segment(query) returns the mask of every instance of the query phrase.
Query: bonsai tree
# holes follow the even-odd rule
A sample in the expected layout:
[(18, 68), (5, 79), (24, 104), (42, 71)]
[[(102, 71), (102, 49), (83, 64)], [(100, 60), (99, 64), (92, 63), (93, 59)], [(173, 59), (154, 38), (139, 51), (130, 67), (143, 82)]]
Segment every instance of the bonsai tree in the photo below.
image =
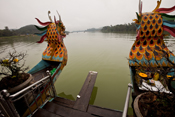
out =
[(28, 80), (29, 74), (24, 73), (28, 68), (29, 67), (25, 67), (25, 62), (24, 58), (25, 58), (27, 54), (25, 53), (20, 52), (19, 54), (15, 49), (13, 52), (9, 52), (7, 56), (3, 58), (0, 58), (0, 75), (1, 79), (0, 84), (0, 90), (4, 89), (8, 89), (16, 86), (20, 84), (26, 80), (27, 78)]

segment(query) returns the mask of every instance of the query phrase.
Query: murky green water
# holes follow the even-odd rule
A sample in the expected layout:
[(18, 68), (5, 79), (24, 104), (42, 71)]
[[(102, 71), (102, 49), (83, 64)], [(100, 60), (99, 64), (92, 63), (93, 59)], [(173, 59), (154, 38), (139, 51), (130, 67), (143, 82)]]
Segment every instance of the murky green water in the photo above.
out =
[(68, 50), (68, 64), (64, 69), (60, 77), (56, 83), (57, 92), (63, 92), (66, 94), (72, 94), (75, 99), (81, 88), (84, 82), (89, 71), (97, 71), (98, 73), (97, 79), (95, 84), (95, 88), (92, 96), (95, 97), (94, 104), (95, 105), (114, 109), (123, 110), (127, 88), (127, 85), (130, 81), (130, 76), (128, 64), (127, 60), (128, 54), (133, 42), (134, 35), (122, 34), (115, 34), (93, 33), (75, 33), (68, 35), (65, 41), (66, 46)]
[[(97, 79), (95, 85), (91, 99), (90, 103), (94, 105), (100, 106), (113, 109), (122, 110), (124, 106), (128, 83), (130, 83), (130, 75), (128, 63), (127, 58), (129, 56), (129, 52), (131, 47), (134, 42), (136, 34), (122, 34), (116, 33), (118, 34), (102, 33), (70, 33), (64, 40), (66, 46), (68, 51), (68, 61), (67, 65), (63, 70), (60, 76), (55, 84), (57, 92), (60, 96), (71, 99), (75, 100), (86, 78), (89, 71), (97, 71), (98, 73)], [(34, 36), (34, 37), (31, 36), (27, 37), (23, 37), (4, 39), (0, 39), (0, 49), (6, 51), (3, 53), (1, 53), (1, 57), (5, 56), (6, 53), (13, 50), (14, 47), (18, 51), (27, 51), (26, 65), (27, 65), (31, 68), (38, 63), (41, 59), (42, 52), (45, 50), (47, 44), (45, 41), (41, 44), (34, 43), (40, 39), (40, 37)], [(130, 101), (131, 104), (131, 98)]]

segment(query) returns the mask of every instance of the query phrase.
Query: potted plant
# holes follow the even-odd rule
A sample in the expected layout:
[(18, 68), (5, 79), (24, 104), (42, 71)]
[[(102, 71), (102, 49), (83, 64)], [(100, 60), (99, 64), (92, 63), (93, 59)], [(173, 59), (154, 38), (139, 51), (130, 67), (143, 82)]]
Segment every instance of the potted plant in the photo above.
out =
[(25, 65), (25, 61), (24, 59), (26, 55), (26, 53), (18, 53), (15, 49), (13, 52), (9, 52), (7, 56), (3, 58), (0, 59), (0, 75), (1, 79), (0, 84), (0, 90), (7, 89), (9, 93), (14, 93), (20, 90), (29, 85), (29, 84), (32, 80), (33, 79), (31, 75), (24, 72), (29, 68), (24, 66)]
[(175, 100), (174, 95), (161, 92), (157, 92), (149, 91), (150, 92), (146, 92), (141, 94), (137, 96), (134, 102), (134, 110), (137, 117), (174, 117), (175, 115)]
[[(175, 64), (170, 61), (168, 56), (167, 53), (165, 51), (164, 53), (166, 56), (164, 56), (165, 59), (172, 64), (172, 66), (166, 67), (162, 67), (160, 66), (156, 67), (152, 67), (148, 65), (146, 66), (141, 66), (141, 65), (137, 68), (138, 72), (137, 78), (142, 79), (141, 82), (141, 83), (137, 81), (138, 86), (141, 86), (145, 88), (145, 93), (142, 93), (135, 98), (133, 105), (136, 116), (141, 117), (175, 117), (175, 89), (172, 85), (174, 81), (175, 83), (175, 73), (174, 75), (175, 69)], [(163, 85), (161, 86), (157, 84), (155, 84), (159, 82)], [(149, 78), (153, 78), (152, 79), (153, 82), (148, 82), (150, 81)], [(143, 85), (146, 84), (147, 83), (148, 85)]]

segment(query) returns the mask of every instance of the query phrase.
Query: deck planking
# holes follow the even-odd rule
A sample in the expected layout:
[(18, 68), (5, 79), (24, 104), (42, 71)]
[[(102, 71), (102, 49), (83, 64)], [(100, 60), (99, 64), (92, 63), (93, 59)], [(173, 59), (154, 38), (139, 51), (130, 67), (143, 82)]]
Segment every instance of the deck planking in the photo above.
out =
[(97, 106), (89, 105), (87, 112), (93, 114), (93, 115), (97, 115), (103, 117), (122, 117), (122, 112), (120, 111), (118, 111), (111, 109), (99, 107)]
[(40, 116), (41, 113), (41, 117), (49, 116), (57, 117), (121, 117), (123, 112), (110, 109), (100, 107), (91, 105), (89, 105), (89, 103), (93, 89), (93, 87), (94, 87), (97, 75), (97, 72), (89, 72), (89, 73), (79, 93), (80, 97), (81, 98), (78, 98), (74, 101), (67, 99), (59, 97), (56, 97), (53, 101), (49, 102), (41, 109), (34, 114), (34, 117)]
[(38, 110), (37, 113), (36, 113), (31, 117), (62, 117), (53, 113), (48, 112), (50, 111), (46, 111), (46, 110), (41, 108), (41, 109)]

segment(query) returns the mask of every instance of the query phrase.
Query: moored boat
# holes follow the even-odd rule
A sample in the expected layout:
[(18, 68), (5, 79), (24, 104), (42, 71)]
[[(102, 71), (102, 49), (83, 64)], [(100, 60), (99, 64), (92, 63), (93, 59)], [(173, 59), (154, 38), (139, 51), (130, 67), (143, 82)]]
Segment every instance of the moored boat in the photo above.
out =
[[(129, 55), (129, 64), (131, 76), (131, 81), (133, 85), (133, 91), (132, 96), (134, 101), (135, 97), (141, 93), (148, 91), (160, 91), (164, 92), (169, 93), (175, 88), (175, 82), (172, 78), (171, 83), (171, 87), (168, 87), (165, 81), (167, 80), (169, 76), (174, 77), (175, 77), (175, 70), (174, 72), (175, 66), (175, 58), (174, 54), (170, 51), (163, 40), (165, 35), (164, 32), (167, 32), (174, 37), (175, 37), (175, 29), (174, 31), (175, 23), (175, 22), (172, 21), (175, 19), (175, 16), (166, 14), (171, 12), (175, 10), (175, 5), (171, 8), (159, 8), (161, 3), (161, 0), (157, 1), (157, 5), (155, 9), (151, 12), (142, 13), (142, 3), (140, 0), (139, 7), (139, 13), (136, 13), (138, 19), (134, 19), (135, 23), (137, 27), (137, 34), (136, 39), (132, 47), (131, 48)], [(159, 90), (159, 86), (161, 86), (160, 88)]]
[[(63, 39), (66, 35), (64, 32), (65, 31), (65, 27), (61, 20), (61, 18), (58, 12), (59, 20), (56, 20), (56, 17), (54, 17), (54, 23), (52, 20), (50, 16), (49, 15), (50, 11), (49, 10), (48, 14), (50, 21), (51, 22), (42, 22), (38, 19), (36, 17), (36, 19), (43, 27), (34, 26), (39, 30), (44, 32), (38, 34), (37, 32), (37, 35), (42, 36), (39, 42), (38, 40), (37, 43), (42, 43), (46, 37), (46, 40), (48, 44), (42, 55), (42, 60), (28, 72), (28, 73), (32, 74), (34, 81), (34, 83), (48, 76), (48, 72), (47, 74), (46, 71), (49, 71), (52, 82), (53, 83), (56, 81), (63, 69), (67, 62), (67, 50), (64, 44)], [(45, 102), (46, 98), (46, 93), (50, 90), (43, 91), (46, 89), (51, 85), (49, 83), (43, 87), (44, 88), (40, 90), (41, 93), (34, 97), (32, 97), (33, 101), (33, 102), (31, 101), (29, 109), (27, 109), (23, 115), (23, 116), (27, 116), (28, 115), (32, 112), (36, 110), (37, 106), (36, 105), (37, 102), (39, 107), (41, 105), (41, 101)], [(42, 96), (42, 100), (40, 99)]]

